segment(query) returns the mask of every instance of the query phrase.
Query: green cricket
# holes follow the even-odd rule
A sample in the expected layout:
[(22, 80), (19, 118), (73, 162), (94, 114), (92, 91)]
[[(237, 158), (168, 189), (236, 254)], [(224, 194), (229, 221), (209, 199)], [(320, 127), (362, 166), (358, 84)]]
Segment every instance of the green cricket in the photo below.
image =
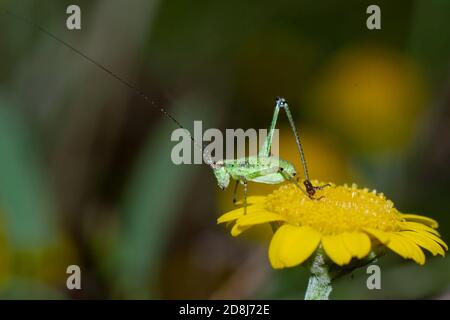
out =
[[(233, 202), (236, 203), (236, 197), (238, 185), (242, 184), (244, 188), (244, 212), (246, 213), (247, 202), (248, 182), (252, 182), (268, 184), (278, 184), (287, 181), (294, 183), (298, 188), (312, 200), (319, 200), (323, 197), (317, 198), (313, 197), (317, 191), (330, 185), (314, 186), (310, 180), (306, 160), (299, 136), (288, 105), (284, 98), (278, 97), (276, 99), (274, 113), (268, 134), (258, 155), (250, 157), (212, 162), (209, 163), (213, 170), (220, 188), (227, 189), (231, 179), (235, 180), (235, 184), (233, 196)], [(304, 174), (303, 184), (306, 190), (303, 190), (295, 178), (296, 172), (294, 165), (287, 161), (271, 155), (272, 141), (280, 109), (285, 111), (292, 131), (294, 135), (299, 153), (301, 158)]]
[[(214, 162), (209, 154), (204, 149), (203, 153), (205, 161), (213, 170), (214, 174), (221, 189), (227, 188), (231, 179), (236, 181), (233, 198), (233, 202), (236, 203), (236, 196), (238, 185), (242, 184), (244, 188), (244, 211), (246, 214), (247, 200), (248, 182), (262, 183), (267, 184), (277, 184), (287, 181), (294, 183), (303, 193), (313, 200), (319, 200), (323, 197), (314, 198), (316, 191), (330, 185), (315, 186), (311, 183), (303, 150), (288, 104), (284, 98), (278, 97), (277, 96), (274, 113), (268, 134), (258, 155), (236, 159), (223, 160)], [(304, 173), (304, 178), (303, 183), (305, 191), (300, 185), (295, 178), (296, 172), (294, 165), (287, 161), (271, 155), (272, 141), (280, 109), (285, 110), (290, 126), (295, 137), (298, 150), (300, 155)], [(11, 18), (12, 18), (35, 29), (53, 39), (90, 63), (114, 78), (133, 91), (154, 108), (160, 111), (180, 128), (186, 130), (165, 108), (156, 106), (152, 99), (142, 91), (135, 86), (107, 68), (102, 64), (39, 25), (15, 14), (5, 9), (0, 10)], [(191, 135), (190, 137), (196, 147), (203, 149), (194, 139)]]

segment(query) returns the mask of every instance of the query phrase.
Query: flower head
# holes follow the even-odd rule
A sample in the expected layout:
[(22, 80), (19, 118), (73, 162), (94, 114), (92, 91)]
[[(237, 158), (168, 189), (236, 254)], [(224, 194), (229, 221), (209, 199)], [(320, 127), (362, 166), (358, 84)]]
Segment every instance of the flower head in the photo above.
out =
[[(235, 222), (230, 233), (234, 236), (255, 225), (267, 223), (276, 223), (278, 227), (272, 238), (269, 248), (269, 259), (274, 268), (293, 267), (304, 262), (321, 246), (326, 255), (338, 266), (348, 265), (354, 258), (363, 260), (373, 249), (383, 245), (406, 259), (412, 259), (422, 266), (425, 262), (425, 255), (422, 248), (434, 255), (443, 255), (448, 248), (436, 230), (438, 223), (430, 218), (412, 214), (401, 214), (384, 195), (367, 189), (359, 189), (355, 184), (350, 187), (332, 185), (317, 192), (317, 196), (321, 200), (311, 200), (293, 184), (286, 184), (267, 196), (254, 196), (248, 198), (247, 214), (244, 214), (244, 208), (238, 208), (223, 215), (218, 219), (218, 223)], [(322, 185), (317, 181), (313, 181), (313, 185)]]

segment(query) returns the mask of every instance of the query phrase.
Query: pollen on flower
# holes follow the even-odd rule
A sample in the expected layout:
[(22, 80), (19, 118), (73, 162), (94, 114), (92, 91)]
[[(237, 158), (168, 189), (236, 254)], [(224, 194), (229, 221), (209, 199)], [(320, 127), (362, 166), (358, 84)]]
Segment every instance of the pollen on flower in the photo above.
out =
[[(399, 230), (402, 219), (399, 213), (390, 200), (386, 199), (382, 193), (378, 193), (374, 190), (370, 192), (367, 188), (359, 190), (355, 183), (350, 187), (346, 185), (340, 186), (333, 185), (317, 191), (317, 197), (321, 200), (313, 200), (309, 198), (303, 193), (293, 184), (286, 184), (266, 197), (265, 208), (269, 211), (280, 214), (288, 220), (290, 224), (301, 226), (309, 226), (323, 234), (335, 234), (347, 231), (356, 231), (368, 227), (383, 231), (395, 231)], [(316, 186), (325, 184), (317, 181), (311, 181)]]
[[(426, 258), (422, 248), (434, 255), (444, 256), (448, 246), (441, 238), (437, 230), (439, 222), (424, 216), (399, 212), (390, 201), (382, 193), (358, 188), (356, 184), (340, 186), (333, 185), (317, 191), (316, 200), (311, 199), (294, 184), (286, 184), (267, 196), (259, 196), (249, 197), (247, 213), (242, 207), (224, 214), (218, 219), (218, 223), (234, 222), (231, 233), (234, 237), (253, 226), (276, 221), (278, 226), (271, 240), (269, 248), (269, 259), (273, 267), (277, 269), (296, 266), (306, 261), (320, 247), (329, 259), (339, 266), (347, 265), (355, 259), (363, 259), (368, 256), (371, 250), (379, 246), (384, 246), (406, 259), (412, 259), (420, 265), (424, 265)], [(317, 181), (312, 181), (313, 185), (320, 186), (324, 184)]]

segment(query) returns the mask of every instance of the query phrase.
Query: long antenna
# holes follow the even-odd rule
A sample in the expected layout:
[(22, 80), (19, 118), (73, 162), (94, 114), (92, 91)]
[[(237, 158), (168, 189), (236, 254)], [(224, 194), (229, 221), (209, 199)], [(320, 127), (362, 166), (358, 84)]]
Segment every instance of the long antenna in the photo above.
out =
[[(179, 122), (162, 106), (157, 106), (151, 98), (137, 87), (110, 70), (102, 64), (81, 51), (62, 39), (58, 37), (41, 26), (4, 8), (0, 8), (0, 10), (8, 16), (17, 20), (24, 24), (35, 28), (44, 34), (50, 37), (67, 48), (76, 53), (87, 61), (96, 66), (132, 90), (154, 108), (159, 110), (163, 114), (173, 122), (181, 129), (183, 129), (190, 132)], [(206, 147), (203, 154), (206, 163), (210, 166), (214, 168), (215, 164), (208, 152)], [(190, 138), (196, 147), (201, 150), (204, 148), (198, 144), (193, 137), (189, 134)]]

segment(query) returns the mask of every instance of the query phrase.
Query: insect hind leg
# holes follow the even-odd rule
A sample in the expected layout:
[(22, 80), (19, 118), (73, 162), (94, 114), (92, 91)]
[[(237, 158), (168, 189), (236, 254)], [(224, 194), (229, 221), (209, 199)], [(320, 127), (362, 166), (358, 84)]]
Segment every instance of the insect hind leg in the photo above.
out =
[(332, 186), (329, 184), (324, 185), (320, 186), (316, 186), (318, 187), (312, 185), (311, 181), (306, 179), (306, 180), (303, 181), (303, 185), (305, 186), (307, 194), (308, 194), (309, 198), (313, 199), (314, 200), (319, 200), (323, 198), (325, 196), (318, 197), (320, 198), (315, 198), (314, 196), (317, 190), (320, 190), (328, 186)]
[(310, 195), (306, 192), (308, 191), (303, 190), (303, 189), (293, 176), (292, 176), (287, 172), (282, 169), (284, 168), (279, 168), (278, 171), (285, 179), (290, 181), (291, 182), (307, 196), (310, 197)]
[(236, 204), (237, 200), (237, 193), (239, 182), (240, 181), (236, 181), (233, 193), (233, 197), (232, 200), (234, 205)]
[(321, 190), (327, 187), (331, 187), (331, 184), (330, 183), (326, 183), (326, 184), (319, 186), (314, 186), (312, 187), (316, 190)]
[[(328, 183), (320, 186), (313, 186), (312, 184), (312, 186), (314, 190), (314, 191), (321, 190), (327, 187), (330, 187), (331, 185), (332, 184)], [(313, 195), (310, 195), (310, 198), (316, 200), (320, 200), (325, 197), (323, 196), (318, 197), (320, 198), (314, 198)]]
[(300, 156), (305, 178), (307, 180), (309, 180), (309, 174), (306, 160), (302, 145), (301, 143), (300, 136), (295, 125), (293, 118), (288, 105), (285, 99), (283, 98), (277, 97), (277, 108), (284, 109), (285, 112), (288, 119), (288, 121), (295, 139), (298, 151)]

